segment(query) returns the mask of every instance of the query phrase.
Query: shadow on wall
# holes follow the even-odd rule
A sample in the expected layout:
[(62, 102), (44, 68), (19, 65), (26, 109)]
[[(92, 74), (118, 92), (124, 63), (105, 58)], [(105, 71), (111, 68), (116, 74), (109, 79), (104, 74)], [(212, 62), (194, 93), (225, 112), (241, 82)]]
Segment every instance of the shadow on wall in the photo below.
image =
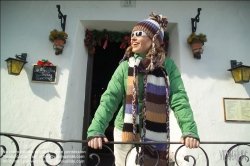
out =
[(245, 84), (243, 85), (249, 97), (250, 95), (250, 83)]
[(56, 97), (60, 98), (60, 97), (56, 90), (54, 85), (59, 85), (58, 84), (58, 82), (60, 79), (61, 70), (58, 66), (57, 71), (57, 75), (56, 82), (55, 84), (53, 83), (34, 82), (30, 81), (32, 80), (32, 74), (33, 66), (32, 64), (32, 68), (26, 66), (25, 65), (23, 69), (27, 71), (26, 72), (29, 84), (32, 91), (35, 95), (48, 102), (49, 101), (56, 96)]

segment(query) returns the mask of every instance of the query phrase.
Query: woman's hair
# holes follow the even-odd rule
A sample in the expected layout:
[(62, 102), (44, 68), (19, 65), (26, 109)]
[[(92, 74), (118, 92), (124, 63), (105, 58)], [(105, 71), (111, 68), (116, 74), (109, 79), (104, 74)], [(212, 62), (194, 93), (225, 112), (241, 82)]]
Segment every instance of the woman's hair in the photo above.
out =
[[(164, 49), (161, 47), (158, 48), (155, 48), (155, 52), (156, 50), (155, 54), (156, 54), (159, 59), (163, 53), (164, 54), (166, 58), (166, 53)], [(132, 46), (130, 46), (126, 49), (125, 53), (127, 58), (131, 57), (133, 54), (132, 50)], [(148, 53), (147, 53), (146, 57), (150, 58), (152, 54), (152, 49), (150, 48)]]

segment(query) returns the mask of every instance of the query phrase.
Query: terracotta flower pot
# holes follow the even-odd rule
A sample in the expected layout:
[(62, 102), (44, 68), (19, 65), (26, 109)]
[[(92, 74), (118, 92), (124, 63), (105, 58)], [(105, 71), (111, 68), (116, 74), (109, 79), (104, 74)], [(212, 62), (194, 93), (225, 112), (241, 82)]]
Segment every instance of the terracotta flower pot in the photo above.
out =
[(55, 54), (58, 55), (62, 53), (64, 46), (64, 45), (66, 42), (67, 41), (63, 38), (56, 38), (54, 39), (54, 43), (53, 47), (56, 51)]
[(201, 55), (203, 52), (202, 46), (204, 45), (204, 42), (199, 40), (195, 40), (190, 43), (190, 44), (192, 48), (192, 52), (193, 52), (195, 58), (200, 59), (201, 59)]

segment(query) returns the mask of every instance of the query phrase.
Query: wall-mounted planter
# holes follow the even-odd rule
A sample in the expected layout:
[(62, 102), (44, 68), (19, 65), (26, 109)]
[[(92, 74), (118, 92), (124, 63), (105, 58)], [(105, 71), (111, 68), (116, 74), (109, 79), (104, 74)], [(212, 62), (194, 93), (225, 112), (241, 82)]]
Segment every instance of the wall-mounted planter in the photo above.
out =
[(190, 44), (191, 48), (192, 46), (192, 50), (194, 57), (194, 58), (199, 59), (201, 59), (201, 55), (203, 52), (202, 46), (204, 45), (204, 42), (200, 40), (193, 40)]
[(63, 54), (62, 53), (64, 46), (65, 42), (66, 44), (66, 40), (68, 36), (68, 34), (63, 31), (59, 31), (55, 29), (54, 30), (50, 32), (49, 40), (53, 42), (54, 43), (53, 47), (56, 51), (55, 50), (55, 55)]
[(201, 34), (197, 35), (193, 32), (194, 33), (190, 33), (192, 34), (188, 37), (187, 42), (192, 47), (192, 51), (194, 56), (194, 58), (199, 59), (201, 59), (201, 54), (203, 53), (203, 49), (202, 47), (207, 40), (206, 35), (199, 33)]
[(54, 39), (54, 43), (53, 47), (55, 51), (56, 49), (55, 54), (56, 55), (62, 54), (64, 46), (64, 45), (66, 42), (67, 41), (63, 38), (56, 38)]

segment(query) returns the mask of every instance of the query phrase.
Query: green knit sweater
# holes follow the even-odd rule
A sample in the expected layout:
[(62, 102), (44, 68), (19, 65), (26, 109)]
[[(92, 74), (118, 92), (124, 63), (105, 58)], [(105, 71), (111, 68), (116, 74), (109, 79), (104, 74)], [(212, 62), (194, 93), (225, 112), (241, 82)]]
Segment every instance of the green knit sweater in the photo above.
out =
[[(123, 130), (123, 121), (124, 117), (127, 85), (128, 62), (124, 60), (118, 67), (114, 73), (110, 81), (106, 90), (103, 94), (101, 98), (99, 107), (97, 109), (91, 124), (88, 129), (88, 138), (95, 136), (99, 136), (104, 137), (104, 133), (116, 110), (117, 111), (119, 111), (115, 119), (115, 125), (119, 130)], [(163, 64), (165, 69), (168, 73), (170, 85), (170, 98), (169, 102), (170, 106), (173, 111), (176, 118), (179, 126), (181, 130), (183, 137), (190, 137), (199, 138), (196, 124), (193, 117), (193, 113), (190, 107), (189, 100), (185, 90), (184, 85), (180, 73), (173, 60), (166, 58)], [(142, 118), (141, 114), (142, 108), (143, 82), (143, 75), (139, 74), (138, 73), (139, 91), (139, 101), (140, 118)], [(135, 58), (142, 57), (144, 59), (145, 55), (138, 55), (134, 54)], [(122, 102), (122, 107), (118, 110), (118, 109), (120, 102)], [(139, 125), (141, 131), (141, 122)]]

